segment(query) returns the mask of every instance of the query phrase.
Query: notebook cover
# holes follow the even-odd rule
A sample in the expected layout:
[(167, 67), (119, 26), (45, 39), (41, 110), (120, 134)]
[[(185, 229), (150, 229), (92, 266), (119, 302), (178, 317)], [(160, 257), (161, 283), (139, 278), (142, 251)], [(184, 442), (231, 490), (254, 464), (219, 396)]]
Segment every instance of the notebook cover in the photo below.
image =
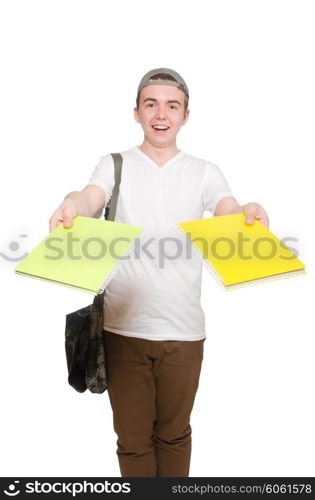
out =
[(304, 272), (305, 266), (279, 239), (257, 220), (251, 225), (245, 224), (246, 215), (238, 214), (219, 216), (209, 218), (178, 223), (179, 228), (186, 233), (225, 287), (231, 287), (237, 285), (245, 285), (256, 280), (261, 280), (272, 277), (276, 279)]
[(141, 235), (143, 228), (136, 226), (88, 217), (78, 216), (73, 220), (73, 226), (67, 229), (61, 224), (54, 229), (28, 256), (19, 263), (15, 269), (16, 273), (47, 280), (68, 286), (74, 287), (95, 294), (102, 292), (131, 250), (136, 238)]

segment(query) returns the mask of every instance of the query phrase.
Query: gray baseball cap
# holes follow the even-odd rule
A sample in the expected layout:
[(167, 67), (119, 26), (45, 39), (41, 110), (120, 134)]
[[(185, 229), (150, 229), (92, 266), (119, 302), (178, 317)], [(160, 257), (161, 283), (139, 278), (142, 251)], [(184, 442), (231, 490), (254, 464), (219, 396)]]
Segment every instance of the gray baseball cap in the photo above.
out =
[[(183, 78), (175, 71), (169, 68), (158, 68), (149, 71), (142, 78), (138, 87), (138, 94), (145, 87), (149, 85), (167, 85), (174, 86), (181, 90), (185, 93), (188, 98), (189, 94), (188, 88)], [(155, 76), (162, 73), (172, 76), (176, 80), (150, 80)]]

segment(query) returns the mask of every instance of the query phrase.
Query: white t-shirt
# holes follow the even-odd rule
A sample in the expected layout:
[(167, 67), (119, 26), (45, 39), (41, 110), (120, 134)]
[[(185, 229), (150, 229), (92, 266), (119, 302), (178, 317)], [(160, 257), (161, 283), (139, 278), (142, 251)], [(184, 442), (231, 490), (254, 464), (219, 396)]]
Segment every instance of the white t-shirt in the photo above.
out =
[[(205, 321), (200, 302), (201, 288), (202, 258), (191, 246), (185, 236), (177, 227), (175, 223), (203, 218), (204, 210), (209, 210), (213, 213), (216, 205), (222, 198), (233, 195), (224, 177), (216, 165), (189, 155), (182, 151), (160, 167), (137, 147), (122, 153), (123, 161), (122, 174), (115, 221), (144, 227), (144, 233), (135, 248), (125, 260), (106, 288), (104, 303), (105, 313), (104, 329), (123, 335), (152, 340), (176, 340), (193, 341), (205, 338)], [(110, 154), (101, 158), (89, 182), (104, 189), (106, 202), (110, 199), (114, 185), (114, 164)]]

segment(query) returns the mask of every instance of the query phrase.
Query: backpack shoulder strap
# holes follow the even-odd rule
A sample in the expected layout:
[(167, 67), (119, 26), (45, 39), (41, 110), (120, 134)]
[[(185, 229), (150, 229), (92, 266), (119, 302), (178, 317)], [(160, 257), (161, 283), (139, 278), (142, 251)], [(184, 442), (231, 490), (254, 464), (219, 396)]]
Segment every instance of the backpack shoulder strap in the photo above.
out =
[(115, 220), (119, 190), (121, 179), (121, 173), (123, 160), (120, 153), (112, 153), (111, 155), (113, 158), (114, 164), (115, 180), (115, 184), (112, 192), (112, 196), (110, 200), (110, 204), (105, 207), (105, 212), (104, 217), (108, 220), (113, 221)]

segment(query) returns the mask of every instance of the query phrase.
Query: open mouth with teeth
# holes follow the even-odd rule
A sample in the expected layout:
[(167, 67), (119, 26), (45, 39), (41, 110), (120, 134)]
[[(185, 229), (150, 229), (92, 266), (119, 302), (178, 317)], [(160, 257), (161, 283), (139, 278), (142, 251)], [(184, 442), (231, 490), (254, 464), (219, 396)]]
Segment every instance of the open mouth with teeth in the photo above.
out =
[(153, 125), (152, 127), (155, 131), (162, 132), (166, 131), (170, 128), (168, 126), (160, 125)]

